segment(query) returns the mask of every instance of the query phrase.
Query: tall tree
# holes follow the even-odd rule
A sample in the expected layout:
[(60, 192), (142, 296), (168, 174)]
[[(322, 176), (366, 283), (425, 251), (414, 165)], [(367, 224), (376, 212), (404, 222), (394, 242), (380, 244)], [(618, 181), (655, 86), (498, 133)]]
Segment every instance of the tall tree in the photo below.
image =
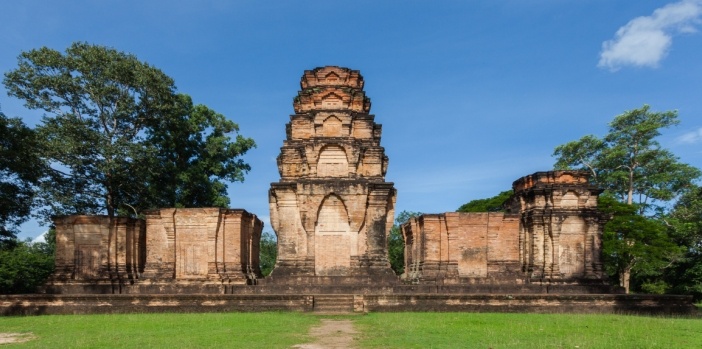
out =
[(641, 108), (631, 110), (615, 117), (609, 125), (609, 132), (601, 139), (592, 135), (586, 136), (577, 141), (570, 142), (555, 148), (554, 155), (557, 159), (555, 169), (568, 169), (577, 168), (590, 171), (596, 183), (619, 197), (628, 204), (638, 203), (641, 214), (651, 208), (660, 208), (655, 204), (672, 200), (686, 188), (690, 187), (695, 179), (700, 177), (700, 170), (681, 162), (669, 151), (662, 148), (657, 140), (661, 130), (679, 124), (676, 111), (652, 112), (647, 104)]
[[(638, 285), (647, 284), (646, 277), (652, 276), (656, 277), (660, 275), (661, 271), (680, 256), (681, 250), (670, 238), (667, 234), (665, 225), (659, 220), (638, 214), (636, 206), (619, 202), (610, 195), (604, 195), (599, 198), (598, 207), (602, 212), (610, 215), (611, 219), (605, 224), (603, 238), (603, 255), (605, 262), (605, 266), (609, 274), (617, 277), (620, 286), (624, 288), (626, 293), (629, 293), (633, 273), (639, 280)], [(644, 286), (643, 291), (652, 291)]]
[[(18, 68), (5, 74), (4, 82), (9, 94), (24, 100), (27, 108), (43, 110), (47, 113), (37, 131), (46, 145), (44, 155), (52, 166), (48, 177), (42, 182), (41, 191), (46, 214), (100, 213), (105, 212), (111, 217), (117, 214), (137, 214), (141, 209), (166, 203), (170, 206), (190, 206), (204, 203), (225, 206), (227, 202), (222, 197), (226, 185), (218, 180), (240, 180), (249, 167), (238, 158), (253, 146), (253, 141), (239, 136), (234, 142), (228, 133), (237, 132), (236, 125), (203, 106), (193, 106), (189, 97), (176, 94), (173, 80), (158, 69), (138, 60), (135, 56), (111, 48), (75, 42), (64, 54), (46, 47), (21, 53)], [(189, 196), (183, 192), (198, 193)]]
[(404, 272), (404, 239), (401, 231), (400, 226), (408, 221), (410, 218), (422, 215), (420, 212), (402, 211), (397, 216), (395, 219), (395, 223), (391, 229), (388, 239), (388, 258), (394, 272), (398, 275), (402, 275)]
[(148, 131), (148, 143), (156, 149), (157, 155), (151, 158), (153, 164), (149, 167), (158, 171), (150, 171), (148, 202), (143, 202), (141, 206), (154, 207), (226, 207), (230, 203), (226, 192), (227, 186), (222, 180), (231, 181), (244, 181), (244, 175), (251, 168), (239, 157), (255, 146), (254, 140), (237, 135), (233, 142), (230, 135), (239, 131), (238, 125), (204, 105), (194, 105), (190, 96), (178, 93), (176, 106), (170, 118), (160, 118)]
[(601, 208), (612, 215), (612, 219), (605, 227), (603, 246), (607, 266), (616, 273), (621, 285), (629, 292), (631, 276), (640, 277), (658, 275), (679, 256), (679, 250), (674, 249), (664, 225), (658, 220), (643, 215), (649, 213), (662, 214), (666, 204), (693, 186), (694, 181), (700, 177), (700, 170), (682, 162), (669, 151), (662, 148), (656, 138), (661, 134), (661, 130), (678, 124), (677, 111), (653, 112), (647, 104), (640, 108), (628, 111), (615, 117), (609, 125), (609, 132), (602, 138), (591, 135), (555, 148), (556, 169), (570, 169), (575, 168), (590, 171), (593, 175), (591, 179), (606, 190), (605, 194), (614, 195), (626, 205), (617, 205), (605, 195), (600, 198), (607, 203)]
[(0, 110), (0, 248), (5, 244), (14, 240), (19, 225), (28, 219), (33, 204), (35, 188), (45, 168), (44, 163), (39, 156), (40, 150), (40, 145), (34, 131), (23, 124), (19, 118), (7, 118)]

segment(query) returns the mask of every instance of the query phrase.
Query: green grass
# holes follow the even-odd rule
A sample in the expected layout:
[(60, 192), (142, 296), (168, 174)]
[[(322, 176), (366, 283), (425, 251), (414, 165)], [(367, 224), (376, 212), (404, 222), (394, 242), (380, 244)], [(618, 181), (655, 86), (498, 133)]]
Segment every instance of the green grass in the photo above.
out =
[(356, 321), (356, 326), (363, 334), (361, 343), (363, 348), (546, 348), (702, 348), (702, 319), (607, 315), (541, 314), (439, 313), (374, 313), (360, 318)]
[[(342, 316), (332, 317), (352, 320), (359, 332), (354, 342), (360, 348), (576, 348), (700, 348), (702, 341), (702, 319), (609, 315), (453, 313), (373, 313), (363, 316)], [(293, 345), (311, 342), (308, 332), (311, 327), (319, 323), (321, 318), (307, 313), (273, 313), (156, 314), (94, 315), (20, 317), (0, 317), (0, 332), (33, 333), (37, 338), (25, 343), (6, 345), (1, 348), (217, 348), (221, 347), (242, 348), (289, 348)]]
[(198, 348), (285, 348), (309, 341), (308, 330), (313, 325), (319, 323), (319, 319), (312, 315), (293, 313), (230, 313), (184, 314), (172, 314), (79, 315), (61, 316), (0, 317), (0, 332), (33, 333), (37, 338), (24, 343), (0, 346), (6, 348)]

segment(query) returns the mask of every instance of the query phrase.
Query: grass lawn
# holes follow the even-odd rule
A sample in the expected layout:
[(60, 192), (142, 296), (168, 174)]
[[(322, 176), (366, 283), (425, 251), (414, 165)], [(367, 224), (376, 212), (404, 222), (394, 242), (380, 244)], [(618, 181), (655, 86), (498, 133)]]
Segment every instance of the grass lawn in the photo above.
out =
[(366, 348), (495, 348), (634, 348), (702, 348), (702, 319), (607, 315), (547, 314), (433, 313), (374, 313), (358, 318), (355, 325), (363, 334), (361, 347)]
[[(604, 315), (540, 314), (408, 313), (373, 313), (366, 315), (327, 317), (349, 319), (360, 333), (354, 336), (357, 348), (579, 348), (702, 348), (702, 319)], [(5, 348), (190, 348), (288, 348), (292, 345), (311, 342), (308, 332), (311, 327), (320, 323), (321, 317), (308, 314), (282, 313), (155, 314), (95, 315), (16, 317), (0, 317), (0, 332), (32, 333), (36, 338), (27, 342), (1, 346)]]
[(288, 348), (295, 344), (305, 343), (309, 340), (308, 331), (312, 325), (319, 323), (319, 319), (313, 315), (294, 313), (220, 313), (186, 314), (167, 314), (72, 315), (62, 316), (0, 317), (0, 332), (33, 333), (36, 338), (27, 342), (0, 346), (6, 348), (126, 348), (134, 349), (149, 348)]

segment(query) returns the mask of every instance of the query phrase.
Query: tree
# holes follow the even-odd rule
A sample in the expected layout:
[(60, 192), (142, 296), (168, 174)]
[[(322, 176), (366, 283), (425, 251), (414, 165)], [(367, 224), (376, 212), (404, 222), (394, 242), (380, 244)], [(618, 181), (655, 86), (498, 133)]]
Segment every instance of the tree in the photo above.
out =
[(34, 200), (35, 188), (41, 177), (45, 167), (39, 155), (40, 149), (39, 143), (34, 131), (23, 124), (19, 118), (7, 118), (0, 110), (0, 248), (5, 244), (12, 243), (17, 232), (17, 227), (28, 219)]
[(612, 195), (604, 195), (599, 197), (598, 208), (612, 218), (604, 225), (603, 242), (603, 255), (605, 263), (605, 267), (610, 275), (615, 276), (619, 280), (619, 284), (629, 294), (632, 274), (638, 278), (637, 286), (642, 286), (644, 291), (653, 291), (656, 282), (649, 279), (658, 277), (663, 269), (680, 256), (681, 250), (667, 235), (665, 226), (661, 221), (638, 214), (636, 206), (618, 202)]
[(504, 212), (503, 204), (512, 196), (513, 192), (512, 190), (507, 190), (509, 191), (504, 191), (493, 197), (484, 199), (479, 199), (473, 200), (465, 204), (458, 208), (457, 212)]
[(422, 215), (423, 214), (419, 212), (401, 211), (395, 219), (395, 223), (391, 229), (388, 239), (388, 258), (394, 272), (398, 275), (402, 275), (404, 272), (404, 239), (401, 231), (400, 226), (408, 221), (410, 218)]
[(26, 241), (22, 242), (18, 241), (12, 248), (0, 249), (0, 294), (35, 293), (38, 286), (42, 285), (46, 279), (54, 270), (54, 255), (50, 245), (46, 243), (33, 243)]
[(229, 135), (239, 131), (238, 125), (204, 105), (194, 105), (189, 95), (179, 94), (174, 114), (170, 117), (158, 119), (156, 124), (149, 128), (148, 142), (157, 150), (157, 155), (151, 159), (153, 163), (150, 168), (159, 170), (149, 172), (153, 176), (149, 179), (148, 196), (153, 201), (142, 203), (144, 207), (228, 207), (229, 201), (226, 190), (228, 186), (219, 179), (231, 181), (244, 181), (244, 175), (251, 168), (239, 157), (256, 145), (252, 139), (238, 135), (233, 143)]
[(675, 240), (681, 245), (686, 246), (691, 253), (702, 254), (702, 187), (695, 186), (683, 194), (678, 200), (670, 213), (666, 218), (668, 221), (668, 226), (674, 228), (672, 235)]
[(628, 204), (639, 203), (640, 214), (651, 208), (661, 208), (654, 203), (670, 201), (691, 185), (700, 175), (700, 170), (681, 162), (669, 151), (662, 148), (656, 139), (660, 134), (660, 130), (679, 124), (676, 111), (652, 112), (647, 104), (641, 108), (630, 110), (618, 116), (609, 124), (609, 132), (601, 139), (591, 135), (586, 136), (577, 141), (570, 142), (555, 148), (554, 155), (557, 159), (555, 169), (569, 169), (576, 168), (590, 171), (593, 175), (593, 181), (610, 192), (617, 195)]
[(268, 276), (272, 271), (275, 265), (277, 258), (277, 239), (272, 233), (268, 232), (264, 232), (261, 237), (260, 242), (260, 249), (259, 253), (260, 259), (260, 266), (261, 272), (264, 276)]
[(695, 187), (682, 195), (675, 205), (672, 211), (665, 218), (670, 234), (675, 242), (684, 249), (684, 255), (674, 262), (672, 266), (664, 271), (664, 279), (672, 292), (680, 294), (692, 294), (696, 300), (702, 300), (702, 187)]
[(111, 217), (124, 202), (124, 195), (135, 190), (134, 169), (150, 154), (143, 149), (144, 128), (151, 120), (167, 116), (175, 88), (171, 79), (159, 70), (139, 61), (133, 56), (109, 48), (75, 42), (64, 54), (45, 47), (20, 54), (18, 68), (5, 74), (4, 82), (9, 94), (25, 101), (25, 106), (31, 109), (41, 109), (48, 113), (38, 131), (42, 139), (46, 140), (46, 155), (52, 166), (50, 184), (43, 185), (44, 193), (51, 193), (42, 203), (50, 206), (57, 213), (97, 213), (103, 210)]
[(218, 179), (241, 180), (249, 167), (238, 158), (254, 145), (252, 140), (238, 136), (233, 143), (228, 134), (239, 130), (235, 124), (204, 106), (193, 105), (189, 97), (176, 94), (173, 80), (158, 69), (140, 61), (136, 57), (111, 48), (83, 43), (73, 43), (64, 54), (46, 47), (21, 53), (18, 68), (5, 74), (4, 82), (10, 95), (23, 99), (27, 108), (43, 110), (47, 113), (37, 131), (45, 146), (44, 156), (52, 167), (39, 187), (45, 215), (106, 212), (108, 216), (138, 214), (140, 209), (161, 206), (197, 206), (205, 203), (225, 207), (228, 201), (222, 198), (226, 185)]
[[(601, 209), (611, 214), (611, 221), (604, 227), (603, 248), (606, 266), (620, 281), (620, 285), (629, 291), (632, 277), (636, 282), (635, 286), (648, 291), (659, 291), (665, 287), (656, 279), (680, 257), (680, 252), (670, 238), (665, 224), (659, 219), (645, 216), (645, 214), (661, 216), (664, 212), (666, 204), (694, 186), (693, 182), (701, 176), (700, 170), (681, 162), (669, 151), (662, 148), (656, 139), (660, 134), (661, 130), (678, 124), (677, 111), (653, 112), (647, 104), (641, 108), (628, 111), (616, 117), (609, 125), (609, 132), (602, 138), (591, 135), (555, 148), (556, 169), (570, 169), (574, 168), (591, 171), (591, 181), (607, 190), (600, 198)], [(622, 206), (609, 196), (615, 196), (626, 204)]]

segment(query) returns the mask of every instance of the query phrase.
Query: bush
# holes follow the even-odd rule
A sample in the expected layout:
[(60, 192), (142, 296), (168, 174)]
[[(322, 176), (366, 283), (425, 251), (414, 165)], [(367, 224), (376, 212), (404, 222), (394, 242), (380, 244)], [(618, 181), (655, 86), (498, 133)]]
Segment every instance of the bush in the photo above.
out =
[(6, 246), (0, 250), (0, 294), (11, 294), (32, 293), (36, 292), (38, 286), (42, 285), (54, 269), (54, 255), (52, 245), (44, 243), (18, 242), (18, 243)]

